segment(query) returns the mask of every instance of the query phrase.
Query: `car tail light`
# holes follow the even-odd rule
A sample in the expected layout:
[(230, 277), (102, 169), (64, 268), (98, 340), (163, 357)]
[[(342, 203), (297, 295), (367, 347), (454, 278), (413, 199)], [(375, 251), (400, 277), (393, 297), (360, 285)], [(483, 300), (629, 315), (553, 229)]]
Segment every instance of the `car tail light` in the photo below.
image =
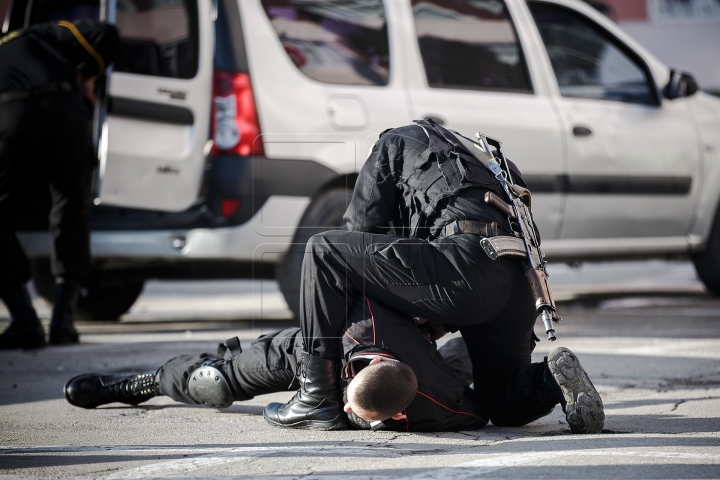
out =
[(221, 212), (222, 216), (226, 218), (230, 217), (236, 213), (241, 205), (241, 201), (238, 199), (227, 198), (221, 200)]
[(211, 134), (214, 141), (212, 154), (227, 153), (233, 153), (241, 155), (263, 155), (262, 141), (258, 138), (260, 131), (249, 75), (242, 73), (215, 72), (213, 86), (213, 101)]

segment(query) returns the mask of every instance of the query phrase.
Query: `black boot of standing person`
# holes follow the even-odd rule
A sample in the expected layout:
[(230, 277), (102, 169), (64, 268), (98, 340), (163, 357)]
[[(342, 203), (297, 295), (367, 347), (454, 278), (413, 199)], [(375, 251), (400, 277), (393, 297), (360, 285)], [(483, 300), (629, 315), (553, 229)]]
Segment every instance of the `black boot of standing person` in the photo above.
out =
[(80, 291), (80, 282), (72, 279), (59, 277), (56, 282), (55, 299), (50, 328), (50, 344), (57, 345), (74, 344), (79, 342), (79, 336), (74, 326), (74, 315), (77, 302)]
[(344, 429), (348, 427), (347, 415), (343, 410), (342, 396), (338, 384), (337, 362), (304, 352), (301, 357), (299, 377), (300, 388), (296, 395), (287, 404), (271, 403), (265, 407), (263, 415), (266, 421), (276, 426), (301, 429), (332, 430)]
[(45, 346), (45, 337), (43, 328), (33, 307), (26, 289), (24, 283), (16, 283), (0, 287), (0, 297), (5, 304), (10, 313), (11, 319), (11, 324), (0, 336), (0, 349), (9, 349), (22, 348), (31, 349)]

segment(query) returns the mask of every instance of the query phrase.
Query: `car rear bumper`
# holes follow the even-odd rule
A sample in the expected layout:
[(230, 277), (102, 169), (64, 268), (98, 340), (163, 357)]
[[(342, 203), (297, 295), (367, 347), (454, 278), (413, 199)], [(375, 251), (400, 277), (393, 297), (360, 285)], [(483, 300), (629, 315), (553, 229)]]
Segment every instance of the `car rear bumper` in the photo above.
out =
[[(91, 235), (91, 250), (94, 258), (105, 259), (122, 259), (143, 261), (160, 259), (180, 261), (199, 260), (236, 260), (269, 263), (275, 263), (288, 248), (302, 216), (310, 201), (310, 197), (286, 196), (271, 196), (248, 222), (233, 227), (127, 231), (94, 231)], [(47, 257), (50, 253), (50, 237), (46, 232), (19, 233), (21, 243), (31, 258)]]

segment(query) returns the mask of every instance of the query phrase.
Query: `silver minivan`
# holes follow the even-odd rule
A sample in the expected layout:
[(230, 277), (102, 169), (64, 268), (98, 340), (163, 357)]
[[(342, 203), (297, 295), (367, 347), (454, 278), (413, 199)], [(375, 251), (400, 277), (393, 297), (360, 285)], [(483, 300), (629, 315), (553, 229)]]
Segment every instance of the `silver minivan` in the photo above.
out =
[[(693, 256), (703, 281), (713, 293), (720, 294), (720, 223), (717, 219), (720, 178), (720, 100), (697, 91), (693, 77), (669, 69), (588, 4), (569, 0), (14, 0), (3, 25), (5, 32), (33, 22), (88, 16), (116, 22), (124, 46), (108, 82), (105, 109), (99, 109), (97, 122), (99, 162), (92, 239), (94, 269), (79, 306), (89, 319), (116, 318), (132, 305), (147, 278), (277, 278), (290, 308), (297, 312), (300, 268), (306, 239), (320, 230), (339, 226), (359, 170), (380, 131), (428, 116), (468, 136), (480, 131), (503, 140), (507, 155), (519, 165), (534, 195), (533, 207), (548, 258), (558, 261)], [(21, 241), (35, 261), (37, 290), (49, 296), (48, 239), (34, 213), (27, 213), (28, 227)]]

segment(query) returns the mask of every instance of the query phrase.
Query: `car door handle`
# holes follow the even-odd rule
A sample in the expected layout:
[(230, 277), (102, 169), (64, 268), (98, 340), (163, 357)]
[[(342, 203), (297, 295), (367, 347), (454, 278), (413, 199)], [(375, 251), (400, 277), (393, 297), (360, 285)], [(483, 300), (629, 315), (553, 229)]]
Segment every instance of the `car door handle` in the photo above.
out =
[(573, 129), (573, 135), (577, 137), (584, 137), (592, 135), (592, 131), (590, 128), (582, 126), (575, 126)]

